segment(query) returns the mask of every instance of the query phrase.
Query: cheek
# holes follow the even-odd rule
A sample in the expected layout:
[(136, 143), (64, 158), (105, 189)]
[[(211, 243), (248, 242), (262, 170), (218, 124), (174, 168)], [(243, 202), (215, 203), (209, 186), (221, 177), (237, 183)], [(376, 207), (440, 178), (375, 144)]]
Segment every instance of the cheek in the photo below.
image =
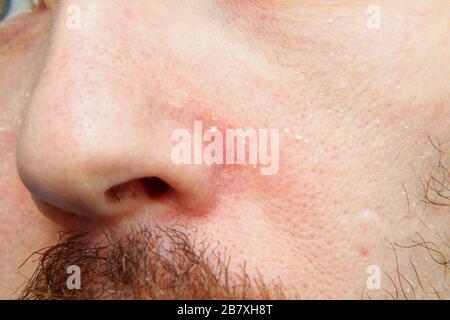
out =
[(31, 253), (41, 248), (49, 245), (53, 243), (57, 240), (58, 228), (42, 216), (38, 211), (32, 201), (29, 193), (22, 184), (17, 174), (15, 156), (17, 141), (17, 128), (8, 128), (7, 131), (0, 132), (0, 237), (0, 284), (0, 298), (8, 299), (15, 298), (17, 294), (17, 290), (23, 282), (23, 276), (30, 276), (33, 269), (33, 263), (28, 264), (19, 270), (19, 266), (26, 260)]
[[(9, 43), (0, 49), (0, 258), (0, 298), (8, 299), (16, 298), (18, 289), (23, 282), (23, 276), (29, 276), (33, 270), (33, 262), (19, 270), (18, 268), (31, 253), (54, 242), (58, 229), (41, 215), (36, 209), (29, 194), (18, 177), (16, 166), (16, 150), (18, 137), (23, 114), (40, 64), (40, 48), (42, 44), (38, 39), (30, 40), (31, 35), (27, 31), (28, 39), (11, 39)], [(35, 26), (39, 30), (39, 23)]]
[(26, 107), (27, 102), (33, 81), (32, 75), (35, 71), (30, 67), (32, 66), (31, 57), (34, 51), (27, 50), (6, 55), (0, 53), (0, 164), (0, 191), (2, 210), (0, 213), (5, 219), (5, 211), (11, 211), (9, 219), (15, 219), (16, 214), (20, 214), (30, 201), (28, 193), (22, 185), (17, 174), (16, 165), (16, 151), (22, 116)]

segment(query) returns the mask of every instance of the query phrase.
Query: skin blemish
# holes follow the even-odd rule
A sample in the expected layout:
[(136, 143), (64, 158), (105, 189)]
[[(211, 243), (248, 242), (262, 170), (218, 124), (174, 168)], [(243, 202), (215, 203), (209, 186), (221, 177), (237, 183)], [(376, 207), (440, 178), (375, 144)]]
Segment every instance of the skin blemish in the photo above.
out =
[(369, 254), (369, 252), (368, 248), (364, 247), (360, 247), (359, 249), (359, 253), (360, 255), (364, 260), (368, 258)]
[(379, 214), (374, 211), (368, 209), (361, 211), (360, 216), (361, 220), (368, 222), (376, 222), (379, 218)]

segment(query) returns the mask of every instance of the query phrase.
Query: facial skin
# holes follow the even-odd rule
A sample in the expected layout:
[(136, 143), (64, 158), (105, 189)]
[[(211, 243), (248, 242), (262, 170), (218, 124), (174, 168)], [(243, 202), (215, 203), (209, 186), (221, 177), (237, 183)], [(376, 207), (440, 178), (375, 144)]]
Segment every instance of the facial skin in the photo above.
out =
[[(19, 297), (21, 287), (37, 265), (34, 261), (19, 267), (32, 252), (58, 242), (60, 230), (89, 232), (96, 239), (106, 230), (119, 239), (139, 224), (150, 228), (170, 228), (177, 225), (192, 231), (192, 236), (230, 257), (230, 271), (238, 273), (243, 263), (251, 279), (262, 275), (266, 283), (283, 282), (288, 297), (309, 299), (410, 298), (449, 298), (447, 265), (449, 249), (449, 175), (450, 125), (450, 4), (446, 1), (376, 0), (381, 11), (380, 29), (367, 28), (367, 1), (175, 1), (63, 0), (42, 2), (38, 9), (1, 23), (0, 32), (0, 298), (11, 299)], [(221, 128), (276, 128), (280, 130), (280, 169), (277, 175), (264, 176), (252, 166), (220, 165), (176, 165), (170, 160), (171, 134), (176, 128), (192, 128), (194, 121)], [(160, 196), (148, 195), (154, 184), (143, 187), (143, 178), (157, 177), (169, 186)], [(377, 266), (381, 273), (380, 290), (368, 290), (369, 266)], [(73, 4), (80, 9), (81, 28), (70, 27), (74, 17)], [(427, 204), (425, 198), (440, 205)]]

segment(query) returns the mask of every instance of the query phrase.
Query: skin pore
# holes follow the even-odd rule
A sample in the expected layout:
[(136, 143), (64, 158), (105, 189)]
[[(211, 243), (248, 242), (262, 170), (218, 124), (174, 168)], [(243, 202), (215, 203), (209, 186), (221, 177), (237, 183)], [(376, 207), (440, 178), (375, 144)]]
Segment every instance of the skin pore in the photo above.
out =
[[(381, 12), (380, 29), (367, 28), (367, 1), (242, 1), (118, 1), (63, 0), (42, 2), (33, 10), (0, 23), (0, 298), (218, 298), (303, 298), (307, 299), (412, 298), (448, 299), (449, 216), (450, 118), (450, 3), (438, 0), (375, 1)], [(171, 134), (177, 128), (192, 128), (194, 121), (221, 128), (275, 128), (280, 130), (280, 171), (274, 176), (263, 176), (252, 166), (204, 166), (176, 165), (170, 160)], [(67, 263), (81, 263), (84, 284), (81, 291), (61, 293)], [(89, 272), (93, 262), (81, 253), (100, 247), (107, 247), (99, 256), (118, 272), (100, 275)], [(380, 289), (367, 288), (373, 265), (381, 271)], [(80, 9), (80, 28), (73, 26), (74, 8)], [(125, 252), (130, 265), (121, 269), (118, 262)], [(90, 235), (60, 238), (59, 231)], [(157, 271), (156, 276), (147, 281), (146, 266)], [(57, 279), (55, 287), (43, 294), (50, 279)], [(41, 254), (19, 267), (34, 252), (42, 248)], [(161, 192), (152, 192), (159, 188), (151, 176), (164, 182)], [(230, 286), (218, 274), (230, 274)], [(181, 227), (181, 240), (170, 236)], [(148, 235), (160, 234), (159, 241), (149, 240)], [(186, 268), (186, 261), (195, 262), (192, 269)], [(243, 295), (242, 287), (250, 288), (248, 296)], [(144, 256), (156, 263), (142, 263)], [(137, 281), (125, 281), (131, 273)]]

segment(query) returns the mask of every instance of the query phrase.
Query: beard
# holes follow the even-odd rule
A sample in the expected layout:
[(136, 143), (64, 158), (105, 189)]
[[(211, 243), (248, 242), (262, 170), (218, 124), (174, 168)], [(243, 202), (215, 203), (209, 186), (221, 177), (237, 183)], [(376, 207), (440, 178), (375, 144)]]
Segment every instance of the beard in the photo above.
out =
[[(139, 299), (172, 300), (182, 299), (191, 300), (232, 300), (237, 299), (252, 300), (287, 299), (284, 287), (280, 282), (266, 284), (259, 272), (257, 276), (252, 278), (246, 271), (245, 264), (239, 267), (237, 272), (230, 272), (230, 260), (225, 254), (221, 254), (217, 247), (211, 248), (203, 242), (199, 244), (192, 240), (185, 228), (172, 228), (168, 229), (158, 228), (140, 227), (131, 231), (124, 237), (112, 240), (111, 234), (104, 233), (100, 239), (87, 233), (74, 234), (70, 233), (61, 234), (59, 242), (54, 246), (42, 249), (32, 255), (37, 263), (37, 268), (22, 290), (19, 300), (58, 300)], [(70, 289), (73, 278), (68, 270), (73, 270), (74, 265), (79, 272), (79, 287)]]

